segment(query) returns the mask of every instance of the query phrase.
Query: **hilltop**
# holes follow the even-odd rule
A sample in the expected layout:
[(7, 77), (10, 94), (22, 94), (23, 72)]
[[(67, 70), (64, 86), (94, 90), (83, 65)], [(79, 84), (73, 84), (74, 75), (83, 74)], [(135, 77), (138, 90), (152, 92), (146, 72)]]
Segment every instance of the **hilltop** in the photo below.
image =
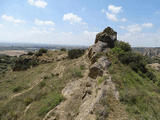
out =
[(51, 50), (41, 49), (39, 51), (16, 57), (2, 56), (1, 63), (4, 72), (0, 74), (0, 119), (3, 120), (159, 120), (160, 118), (160, 69), (156, 66), (156, 70), (153, 64), (154, 60), (138, 53), (132, 51), (131, 46), (127, 43), (117, 40), (117, 33), (112, 28), (108, 27), (101, 32), (97, 34), (94, 45), (87, 50), (78, 49), (68, 50), (64, 49), (52, 51)]

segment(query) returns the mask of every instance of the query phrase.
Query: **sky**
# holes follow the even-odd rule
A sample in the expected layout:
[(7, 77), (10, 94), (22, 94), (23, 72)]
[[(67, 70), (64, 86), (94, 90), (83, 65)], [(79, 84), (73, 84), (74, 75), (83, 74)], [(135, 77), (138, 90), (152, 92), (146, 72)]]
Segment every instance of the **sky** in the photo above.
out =
[(11, 43), (36, 43), (49, 44), (72, 45), (83, 45), (88, 46), (93, 44), (97, 33), (102, 31), (109, 26), (113, 28), (118, 34), (118, 40), (121, 40), (130, 43), (132, 47), (160, 47), (160, 0), (0, 0), (0, 42)]

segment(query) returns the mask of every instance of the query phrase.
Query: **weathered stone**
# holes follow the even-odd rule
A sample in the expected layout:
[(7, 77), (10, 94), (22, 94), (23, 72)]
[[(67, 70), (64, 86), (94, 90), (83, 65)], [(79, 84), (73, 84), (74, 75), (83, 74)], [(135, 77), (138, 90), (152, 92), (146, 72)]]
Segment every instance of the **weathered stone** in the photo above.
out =
[(97, 34), (96, 37), (95, 44), (99, 41), (101, 41), (107, 43), (108, 43), (108, 47), (114, 47), (114, 43), (117, 39), (117, 32), (115, 32), (112, 28), (108, 27), (105, 29), (104, 30), (104, 31)]
[(96, 63), (91, 66), (90, 68), (89, 77), (94, 78), (92, 79), (96, 79), (98, 75), (99, 76), (102, 76), (103, 74), (103, 70), (100, 64), (96, 62)]
[[(104, 31), (97, 34), (95, 42), (95, 44), (89, 48), (88, 57), (91, 62), (90, 71), (89, 76), (92, 78), (96, 78), (97, 76), (101, 76), (103, 75), (103, 71), (108, 68), (108, 67), (111, 63), (108, 61), (107, 57), (101, 57), (106, 54), (109, 50), (109, 49), (114, 47), (114, 44), (117, 39), (117, 32), (115, 32), (112, 28), (108, 27), (109, 28), (104, 29)], [(103, 54), (103, 55), (100, 54), (104, 53)]]
[(107, 49), (112, 48), (114, 47), (114, 43), (117, 39), (117, 33), (111, 28), (110, 27), (106, 28), (103, 32), (98, 33), (96, 37), (95, 44), (89, 48), (89, 51), (88, 56), (90, 60), (96, 53), (104, 52), (107, 52)]
[(111, 64), (106, 57), (102, 57), (100, 58), (99, 58), (97, 62), (96, 62), (92, 65), (90, 66), (90, 70), (89, 75), (90, 77), (96, 79), (98, 75), (99, 76), (103, 76), (103, 71), (107, 69)]

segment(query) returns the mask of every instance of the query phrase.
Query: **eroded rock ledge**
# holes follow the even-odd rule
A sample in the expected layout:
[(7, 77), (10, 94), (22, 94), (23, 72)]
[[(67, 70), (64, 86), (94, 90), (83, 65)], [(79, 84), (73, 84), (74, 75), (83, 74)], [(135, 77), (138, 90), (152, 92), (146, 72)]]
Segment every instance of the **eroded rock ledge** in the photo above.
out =
[(94, 79), (98, 77), (96, 76), (103, 76), (103, 71), (107, 69), (110, 66), (111, 62), (106, 58), (108, 57), (102, 56), (104, 57), (100, 57), (100, 54), (106, 54), (109, 50), (109, 49), (114, 47), (114, 44), (117, 39), (117, 32), (115, 32), (112, 28), (108, 27), (107, 28), (103, 30), (105, 31), (99, 33), (96, 35), (95, 44), (89, 48), (88, 57), (91, 63), (90, 68), (89, 77), (94, 78)]

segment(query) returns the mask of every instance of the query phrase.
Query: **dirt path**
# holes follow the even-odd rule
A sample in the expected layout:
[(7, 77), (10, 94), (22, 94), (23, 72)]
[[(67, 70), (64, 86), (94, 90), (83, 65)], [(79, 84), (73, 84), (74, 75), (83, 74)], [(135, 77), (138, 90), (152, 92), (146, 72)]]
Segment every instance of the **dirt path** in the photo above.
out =
[(31, 106), (33, 104), (29, 104), (26, 108), (24, 112), (24, 117), (25, 115)]
[(26, 93), (27, 92), (28, 92), (38, 85), (40, 83), (43, 81), (43, 77), (48, 73), (48, 69), (49, 69), (53, 66), (48, 66), (50, 67), (47, 67), (39, 77), (39, 78), (32, 83), (31, 87), (26, 90), (23, 91), (19, 93), (15, 94), (12, 96), (11, 95), (11, 100), (15, 98), (16, 97), (21, 96), (21, 95)]
[(35, 81), (32, 86), (28, 89), (23, 91), (23, 92), (18, 93), (12, 96), (11, 99), (12, 99), (21, 95), (31, 90), (41, 82), (44, 80), (42, 79)]

